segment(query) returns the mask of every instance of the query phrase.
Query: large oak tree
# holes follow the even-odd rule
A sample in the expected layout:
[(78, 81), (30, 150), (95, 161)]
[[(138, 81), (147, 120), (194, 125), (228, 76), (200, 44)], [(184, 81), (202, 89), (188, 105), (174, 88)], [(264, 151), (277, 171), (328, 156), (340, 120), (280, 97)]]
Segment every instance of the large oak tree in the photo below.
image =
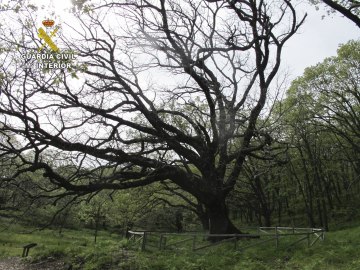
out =
[(257, 121), (265, 104), (270, 87), (279, 70), (283, 46), (296, 32), (305, 19), (298, 19), (292, 3), (287, 0), (203, 1), (143, 0), (139, 1), (104, 1), (92, 6), (82, 6), (86, 12), (78, 11), (78, 20), (65, 27), (62, 46), (66, 46), (77, 53), (77, 69), (45, 71), (25, 68), (16, 55), (42, 43), (34, 33), (36, 26), (23, 15), (19, 35), (10, 34), (17, 26), (3, 27), (2, 42), (8, 49), (1, 54), (3, 64), (1, 87), (0, 123), (5, 134), (15, 134), (21, 144), (1, 143), (2, 155), (9, 155), (22, 161), (13, 177), (28, 171), (41, 171), (48, 181), (35, 183), (42, 192), (54, 196), (81, 196), (106, 189), (117, 190), (143, 186), (159, 181), (170, 181), (191, 195), (204, 206), (208, 215), (211, 234), (239, 232), (228, 217), (225, 200), (237, 182), (247, 156), (271, 145), (271, 136), (257, 126)]

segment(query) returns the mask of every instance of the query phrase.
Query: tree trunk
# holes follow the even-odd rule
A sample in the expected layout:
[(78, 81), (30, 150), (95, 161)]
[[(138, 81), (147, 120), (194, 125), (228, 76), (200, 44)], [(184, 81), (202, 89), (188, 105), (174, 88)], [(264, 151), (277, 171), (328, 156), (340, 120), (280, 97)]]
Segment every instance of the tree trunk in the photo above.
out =
[(209, 231), (209, 217), (207, 212), (203, 204), (199, 203), (198, 204), (196, 208), (196, 213), (200, 221), (204, 231)]
[[(228, 210), (225, 203), (225, 199), (221, 199), (223, 200), (217, 200), (217, 203), (213, 203), (210, 205), (206, 205), (207, 212), (209, 217), (209, 233), (212, 234), (230, 234), (241, 233), (241, 231), (235, 227), (229, 218), (229, 215)], [(223, 239), (227, 237), (212, 237), (208, 240), (214, 241), (218, 241)]]
[(271, 225), (271, 211), (268, 209), (264, 209), (263, 212), (263, 216), (265, 224), (265, 227), (270, 227)]
[(208, 231), (209, 231), (209, 219), (208, 215), (200, 215), (202, 216), (198, 216), (200, 220), (203, 230)]

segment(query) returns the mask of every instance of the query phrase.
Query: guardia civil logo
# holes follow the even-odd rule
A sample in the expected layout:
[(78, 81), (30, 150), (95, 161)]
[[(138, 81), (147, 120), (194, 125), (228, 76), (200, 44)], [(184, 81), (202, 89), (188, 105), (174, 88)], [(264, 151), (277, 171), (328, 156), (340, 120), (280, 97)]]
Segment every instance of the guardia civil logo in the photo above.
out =
[[(51, 38), (55, 36), (59, 28), (56, 26), (54, 30), (52, 30), (49, 36), (46, 31), (41, 27), (38, 30), (38, 35), (40, 39), (44, 40), (44, 44), (39, 48), (39, 53), (45, 45), (46, 43), (50, 48), (50, 49), (57, 53), (59, 50), (59, 49), (52, 40)], [(54, 20), (46, 19), (48, 20), (43, 20), (42, 23), (46, 28), (52, 28), (54, 25)]]
[(37, 28), (37, 37), (40, 39), (41, 45), (36, 49), (21, 55), (21, 56), (25, 61), (25, 67), (29, 68), (46, 69), (70, 69), (72, 65), (72, 60), (76, 60), (76, 56), (74, 52), (67, 50), (61, 50), (56, 43), (55, 39), (60, 28), (53, 19), (44, 19), (41, 26)]

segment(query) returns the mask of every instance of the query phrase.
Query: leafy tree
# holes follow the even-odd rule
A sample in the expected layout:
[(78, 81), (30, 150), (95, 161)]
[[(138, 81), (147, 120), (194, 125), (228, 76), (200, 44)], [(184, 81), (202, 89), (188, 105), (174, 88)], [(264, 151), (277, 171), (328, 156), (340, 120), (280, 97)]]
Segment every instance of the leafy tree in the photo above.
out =
[(304, 75), (295, 81), (289, 91), (290, 96), (295, 95), (295, 98), (307, 96), (314, 101), (308, 104), (308, 117), (309, 121), (316, 121), (316, 124), (325, 128), (329, 129), (335, 134), (346, 140), (350, 147), (360, 151), (360, 97), (359, 92), (360, 70), (360, 41), (351, 41), (339, 48), (337, 57), (328, 58), (316, 66), (306, 69)]
[[(325, 59), (322, 63), (306, 69), (303, 75), (293, 82), (287, 94), (287, 98), (280, 103), (278, 108), (283, 115), (283, 137), (290, 145), (290, 160), (288, 167), (289, 180), (296, 184), (298, 193), (302, 198), (310, 227), (319, 224), (327, 229), (330, 212), (335, 214), (336, 205), (344, 207), (344, 192), (347, 202), (350, 197), (356, 198), (355, 191), (359, 184), (359, 137), (360, 102), (358, 89), (360, 80), (359, 65), (360, 61), (359, 54), (359, 41), (350, 41), (338, 49), (338, 56)], [(352, 183), (350, 189), (348, 183)]]
[(231, 209), (239, 208), (244, 211), (248, 210), (253, 212), (258, 221), (259, 226), (265, 226), (270, 227), (273, 221), (272, 217), (276, 209), (281, 209), (281, 205), (283, 202), (284, 198), (281, 194), (285, 184), (281, 182), (282, 174), (281, 172), (282, 168), (281, 163), (277, 163), (270, 160), (259, 160), (249, 157), (249, 158), (244, 166), (245, 173), (238, 183), (237, 187), (232, 194), (232, 202)]

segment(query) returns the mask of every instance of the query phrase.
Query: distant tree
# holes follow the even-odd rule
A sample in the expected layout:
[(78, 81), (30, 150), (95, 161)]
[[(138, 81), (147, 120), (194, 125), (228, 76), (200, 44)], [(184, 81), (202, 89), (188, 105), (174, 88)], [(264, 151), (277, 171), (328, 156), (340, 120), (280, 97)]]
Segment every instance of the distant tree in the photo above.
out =
[[(298, 19), (291, 1), (215, 1), (143, 1), (104, 1), (79, 14), (79, 20), (67, 32), (69, 36), (63, 43), (78, 54), (78, 67), (72, 70), (44, 71), (23, 68), (23, 61), (18, 60), (19, 49), (23, 52), (41, 42), (33, 34), (35, 26), (27, 21), (22, 26), (22, 36), (11, 34), (15, 26), (1, 28), (2, 42), (13, 50), (9, 65), (5, 65), (6, 82), (1, 84), (0, 122), (3, 130), (14, 132), (21, 140), (21, 147), (12, 148), (1, 145), (6, 153), (15, 155), (24, 162), (18, 172), (41, 171), (48, 181), (44, 190), (51, 190), (54, 196), (81, 196), (102, 190), (125, 189), (148, 185), (155, 182), (169, 180), (198, 200), (205, 209), (208, 216), (211, 233), (232, 233), (238, 231), (229, 218), (226, 203), (229, 192), (233, 190), (247, 156), (271, 144), (270, 136), (257, 126), (257, 120), (265, 104), (270, 87), (279, 69), (284, 45), (296, 32), (305, 19)], [(43, 155), (47, 148), (57, 150), (64, 158), (54, 163), (45, 162)], [(69, 164), (77, 170), (59, 170), (57, 164)], [(31, 158), (23, 154), (32, 150)], [(151, 83), (147, 78), (153, 78)]]
[(306, 97), (312, 101), (307, 104), (308, 121), (313, 121), (318, 125), (330, 130), (347, 141), (349, 146), (360, 152), (360, 97), (359, 93), (360, 71), (360, 41), (351, 41), (341, 46), (338, 50), (338, 56), (328, 58), (318, 65), (306, 69), (303, 76), (294, 81), (289, 92), (289, 97)]
[(290, 148), (289, 156), (291, 160), (288, 165), (288, 178), (295, 183), (304, 204), (310, 227), (319, 224), (327, 229), (330, 212), (334, 210), (336, 202), (341, 205), (344, 197), (348, 200), (350, 196), (357, 197), (360, 181), (360, 121), (360, 97), (359, 93), (360, 77), (360, 41), (351, 41), (339, 47), (337, 56), (328, 58), (315, 66), (307, 68), (302, 76), (295, 80), (287, 93), (287, 98), (278, 104), (283, 112), (283, 138), (288, 141)]

